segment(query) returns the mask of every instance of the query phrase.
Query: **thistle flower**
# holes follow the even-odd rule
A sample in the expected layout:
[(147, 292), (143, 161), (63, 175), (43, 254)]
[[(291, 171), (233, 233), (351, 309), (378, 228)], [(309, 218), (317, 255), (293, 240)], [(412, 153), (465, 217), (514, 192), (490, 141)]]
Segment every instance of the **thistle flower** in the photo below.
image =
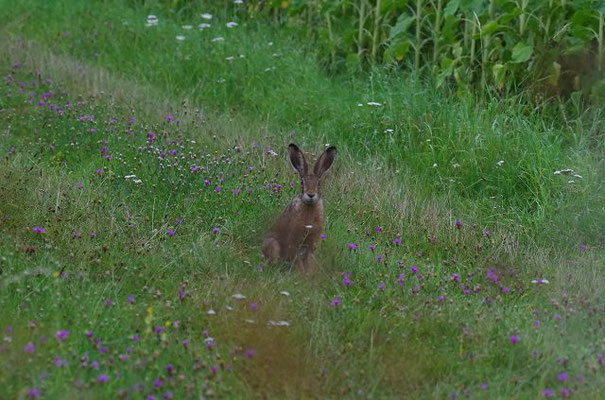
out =
[(63, 329), (56, 332), (55, 336), (58, 341), (63, 342), (68, 338), (69, 334), (69, 331)]
[(519, 340), (519, 336), (517, 335), (513, 335), (509, 337), (509, 340), (512, 345), (513, 345), (517, 344)]
[(100, 374), (99, 376), (98, 374), (97, 381), (100, 383), (105, 383), (109, 381), (109, 376), (105, 374)]
[(46, 232), (45, 228), (38, 227), (34, 227), (33, 226), (32, 231), (36, 233), (42, 234), (46, 233)]
[(332, 300), (331, 305), (332, 306), (334, 306), (335, 307), (340, 305), (342, 301), (341, 297), (336, 297)]
[(350, 251), (351, 250), (355, 250), (359, 247), (356, 244), (352, 243), (348, 243), (347, 245)]

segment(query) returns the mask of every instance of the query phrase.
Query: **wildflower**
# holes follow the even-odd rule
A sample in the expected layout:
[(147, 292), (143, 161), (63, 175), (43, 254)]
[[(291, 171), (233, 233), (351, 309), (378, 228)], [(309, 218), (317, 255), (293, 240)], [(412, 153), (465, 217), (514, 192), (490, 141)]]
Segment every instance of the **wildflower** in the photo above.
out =
[(33, 343), (29, 342), (24, 346), (23, 351), (30, 354), (34, 352), (35, 351), (35, 347)]
[(192, 25), (182, 25), (182, 29), (186, 30), (190, 30), (192, 29)]
[(97, 381), (100, 383), (105, 383), (109, 381), (109, 376), (105, 374), (100, 374), (99, 376), (98, 374)]
[(491, 235), (491, 231), (487, 229), (484, 229), (482, 234), (483, 234), (484, 237), (489, 237)]
[(486, 382), (481, 382), (479, 386), (481, 390), (487, 390), (489, 387), (488, 383)]
[(237, 188), (232, 191), (234, 195), (239, 195), (241, 193), (241, 189)]
[(103, 172), (103, 168), (97, 168), (99, 169), (95, 169), (94, 172), (95, 174), (99, 175), (103, 174), (104, 170)]
[(249, 305), (249, 309), (252, 311), (256, 311), (258, 308), (258, 304), (255, 302), (251, 302)]
[(214, 188), (214, 192), (219, 193), (220, 193), (221, 189), (221, 187), (219, 186), (217, 186)]
[(565, 382), (567, 381), (569, 376), (567, 372), (563, 372), (558, 375), (558, 381), (561, 382)]
[(171, 228), (172, 229), (167, 230), (169, 231), (167, 232), (170, 237), (174, 236), (176, 232), (175, 230)]
[(153, 384), (154, 388), (160, 388), (163, 384), (162, 380), (158, 378), (155, 378)]
[(163, 399), (165, 400), (169, 400), (173, 399), (173, 394), (170, 392), (166, 392), (165, 394), (164, 392)]
[(68, 337), (69, 335), (69, 331), (65, 330), (58, 330), (55, 335), (56, 339), (60, 341), (61, 342), (65, 341)]
[(495, 270), (493, 269), (489, 269), (487, 273), (487, 277), (491, 282), (495, 284), (498, 283), (499, 279), (499, 278)]
[(418, 272), (418, 268), (414, 265), (410, 266), (410, 271), (412, 274), (416, 274)]
[(510, 287), (505, 287), (505, 286), (501, 288), (502, 292), (504, 293), (508, 293), (512, 290), (511, 289)]
[(42, 391), (40, 389), (36, 388), (30, 388), (27, 393), (27, 396), (30, 398), (38, 398), (42, 395)]
[(64, 362), (60, 356), (56, 356), (54, 362), (55, 366), (59, 368), (66, 366), (67, 364), (68, 363)]
[(223, 42), (225, 41), (224, 37), (216, 37), (212, 39), (211, 38), (211, 42)]
[(540, 285), (541, 284), (547, 284), (550, 282), (546, 279), (540, 278), (536, 279), (534, 279), (530, 282), (532, 283)]
[(206, 29), (211, 27), (211, 24), (206, 23), (202, 23), (198, 25), (198, 28), (201, 30)]
[(238, 23), (234, 22), (228, 22), (227, 24), (226, 22), (226, 27), (229, 28), (235, 27), (238, 26)]
[(188, 348), (189, 344), (189, 340), (188, 339), (184, 339), (182, 342), (182, 345), (186, 348)]
[(554, 392), (550, 389), (544, 389), (542, 392), (543, 396), (546, 398), (550, 398), (554, 397)]
[(374, 244), (370, 245), (369, 244), (368, 248), (370, 251), (374, 251), (376, 247), (376, 245)]
[(93, 231), (93, 232), (90, 233), (90, 237), (92, 238), (96, 238), (97, 237), (97, 233)]
[(462, 221), (458, 220), (456, 220), (455, 223), (456, 228), (461, 228), (463, 225)]
[(452, 281), (457, 282), (459, 281), (460, 277), (460, 275), (456, 273), (455, 272), (452, 276)]
[(204, 13), (199, 16), (203, 19), (210, 20), (213, 18), (212, 14), (206, 13)]
[(399, 236), (397, 237), (393, 240), (393, 244), (396, 245), (400, 245), (402, 241), (401, 237)]
[(513, 345), (517, 344), (519, 340), (519, 336), (517, 335), (513, 335), (511, 336), (510, 336), (509, 340), (512, 345)]
[(244, 355), (248, 358), (253, 358), (256, 354), (256, 350), (249, 348), (247, 350), (246, 348)]
[(537, 328), (541, 327), (540, 326), (540, 322), (539, 320), (535, 320), (534, 322), (534, 326)]
[(351, 286), (352, 282), (350, 279), (350, 273), (348, 272), (344, 272), (343, 274), (343, 278), (341, 282), (344, 286), (349, 287)]
[(352, 243), (348, 243), (347, 245), (350, 251), (351, 250), (355, 250), (359, 247), (356, 244)]
[(553, 317), (554, 320), (556, 321), (560, 321), (561, 319), (561, 315), (557, 314), (556, 313)]
[(107, 298), (105, 301), (105, 306), (108, 308), (112, 306), (113, 305), (113, 301), (111, 299)]
[(131, 294), (129, 295), (128, 295), (127, 299), (127, 303), (132, 304), (135, 302), (135, 296)]
[(147, 27), (156, 26), (158, 25), (159, 21), (156, 15), (148, 15), (145, 26)]
[(445, 296), (441, 295), (439, 296), (438, 297), (438, 302), (443, 302), (445, 300)]
[(135, 334), (131, 336), (131, 340), (135, 342), (139, 342), (140, 340), (140, 335), (136, 334)]
[(218, 234), (220, 232), (221, 228), (219, 227), (214, 227), (213, 229), (213, 233)]
[(331, 305), (335, 307), (335, 306), (339, 306), (340, 305), (342, 301), (341, 297), (336, 297), (332, 300)]
[(385, 287), (385, 286), (384, 282), (380, 282), (378, 286), (378, 290), (383, 291)]
[(383, 228), (379, 226), (376, 226), (374, 229), (376, 233), (379, 233), (383, 231)]
[(170, 373), (174, 372), (174, 366), (170, 365), (172, 364), (167, 364), (166, 367), (166, 372), (170, 374)]
[(327, 237), (328, 236), (324, 233), (322, 233), (321, 235), (320, 233), (320, 238), (321, 240), (325, 240)]
[(572, 394), (572, 390), (568, 388), (564, 387), (559, 390), (559, 393), (562, 398), (567, 398), (571, 397)]
[(42, 234), (47, 232), (46, 231), (45, 228), (37, 227), (33, 227), (32, 230), (33, 232)]
[(405, 281), (405, 277), (403, 273), (402, 273), (398, 275), (398, 280), (397, 282), (399, 286), (403, 286)]
[(381, 103), (370, 101), (372, 102), (368, 102), (365, 104), (372, 106), (382, 106), (382, 104)]

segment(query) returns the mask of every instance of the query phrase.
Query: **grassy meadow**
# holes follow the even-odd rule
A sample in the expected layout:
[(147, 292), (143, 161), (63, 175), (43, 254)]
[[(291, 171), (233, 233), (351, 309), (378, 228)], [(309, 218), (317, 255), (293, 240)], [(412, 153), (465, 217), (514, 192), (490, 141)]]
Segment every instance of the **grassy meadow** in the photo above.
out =
[[(480, 399), (603, 398), (605, 394), (605, 109), (601, 103), (576, 96), (536, 104), (527, 90), (502, 94), (436, 85), (425, 75), (376, 65), (360, 71), (328, 72), (319, 60), (312, 40), (305, 40), (304, 27), (277, 27), (261, 19), (247, 18), (232, 2), (190, 2), (187, 8), (161, 1), (0, 1), (0, 399)], [(326, 211), (325, 237), (318, 248), (318, 268), (311, 277), (298, 273), (290, 265), (266, 266), (261, 258), (261, 239), (275, 217), (299, 190), (299, 179), (287, 161), (287, 145), (294, 141), (313, 159), (329, 144), (339, 147), (335, 165), (321, 182)]]

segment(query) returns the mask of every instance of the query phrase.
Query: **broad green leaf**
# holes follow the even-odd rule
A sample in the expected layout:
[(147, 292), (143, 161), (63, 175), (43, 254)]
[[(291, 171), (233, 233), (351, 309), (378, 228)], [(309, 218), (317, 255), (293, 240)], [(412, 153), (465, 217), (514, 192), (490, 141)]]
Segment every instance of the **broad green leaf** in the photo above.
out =
[(395, 25), (390, 29), (389, 36), (389, 40), (393, 40), (397, 36), (403, 33), (406, 33), (408, 29), (411, 25), (415, 19), (414, 17), (406, 13), (404, 13), (399, 16), (397, 21)]
[(444, 16), (453, 16), (456, 12), (459, 6), (460, 2), (460, 0), (450, 0), (444, 8), (443, 10)]
[(496, 21), (490, 21), (482, 26), (481, 29), (479, 37), (483, 37), (487, 35), (489, 35), (501, 29), (502, 28), (500, 24)]
[(524, 44), (523, 42), (518, 42), (512, 50), (512, 56), (511, 61), (514, 63), (522, 63), (528, 61), (531, 57), (533, 53), (533, 46)]

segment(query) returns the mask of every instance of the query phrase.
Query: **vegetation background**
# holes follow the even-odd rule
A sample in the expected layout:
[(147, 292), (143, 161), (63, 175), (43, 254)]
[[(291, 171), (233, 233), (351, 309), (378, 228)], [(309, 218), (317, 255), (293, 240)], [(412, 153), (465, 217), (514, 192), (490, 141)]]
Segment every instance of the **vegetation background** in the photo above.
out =
[[(605, 176), (603, 42), (604, 3), (592, 1), (368, 1), (74, 1), (0, 1), (0, 121), (0, 330), (0, 398), (208, 398), (495, 399), (558, 398), (601, 399), (604, 391)], [(274, 217), (298, 191), (298, 182), (284, 154), (291, 141), (317, 156), (328, 143), (339, 147), (337, 162), (322, 186), (327, 209), (326, 239), (320, 244), (318, 272), (309, 278), (290, 270), (289, 264), (267, 269), (260, 257), (260, 240)]]

